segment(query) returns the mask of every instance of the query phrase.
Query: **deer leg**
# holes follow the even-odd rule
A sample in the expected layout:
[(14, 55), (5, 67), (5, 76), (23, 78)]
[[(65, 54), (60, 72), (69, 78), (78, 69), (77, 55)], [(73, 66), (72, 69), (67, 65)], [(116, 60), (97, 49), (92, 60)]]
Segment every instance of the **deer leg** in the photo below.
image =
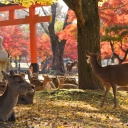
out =
[(14, 111), (13, 112), (10, 118), (9, 117), (9, 121), (15, 121), (16, 119)]
[(105, 100), (110, 90), (110, 85), (106, 85), (106, 88), (103, 100), (100, 107), (103, 107)]
[(117, 88), (116, 84), (113, 84), (112, 86), (114, 98), (114, 108), (118, 107), (117, 106), (116, 96), (117, 92)]

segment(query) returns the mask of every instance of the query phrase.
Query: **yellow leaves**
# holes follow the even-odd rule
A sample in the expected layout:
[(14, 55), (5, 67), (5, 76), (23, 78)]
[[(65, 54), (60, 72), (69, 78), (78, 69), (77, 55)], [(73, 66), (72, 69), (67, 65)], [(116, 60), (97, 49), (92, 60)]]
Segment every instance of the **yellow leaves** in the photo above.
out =
[(22, 4), (22, 6), (29, 8), (29, 7), (37, 2), (37, 3), (45, 6), (45, 5), (48, 6), (52, 4), (52, 2), (57, 2), (57, 0), (14, 0), (15, 3)]
[(63, 126), (59, 126), (56, 128), (66, 128)]
[(5, 4), (10, 4), (10, 2), (8, 1), (3, 1), (0, 3), (7, 5)]
[(57, 33), (63, 29), (63, 24), (65, 23), (60, 20), (59, 20), (57, 21), (56, 22), (54, 27), (55, 29), (55, 33)]
[[(25, 127), (34, 128), (103, 128), (101, 127), (110, 128), (114, 127), (117, 128), (123, 128), (127, 127), (128, 115), (127, 110), (128, 112), (128, 104), (127, 100), (128, 94), (126, 93), (121, 94), (117, 97), (119, 101), (122, 99), (124, 105), (120, 107), (117, 107), (117, 109), (113, 109), (113, 101), (111, 100), (107, 100), (108, 104), (101, 109), (99, 106), (100, 104), (101, 98), (99, 98), (99, 94), (103, 94), (103, 91), (86, 90), (85, 92), (84, 90), (77, 92), (79, 91), (59, 90), (58, 93), (55, 89), (53, 94), (46, 91), (42, 91), (36, 92), (35, 99), (36, 101), (37, 102), (31, 105), (18, 105), (15, 107), (15, 111), (17, 119), (15, 123), (10, 125), (9, 122), (3, 125), (0, 121), (0, 126), (6, 127), (25, 128)], [(59, 94), (59, 99), (57, 98), (58, 96)]]

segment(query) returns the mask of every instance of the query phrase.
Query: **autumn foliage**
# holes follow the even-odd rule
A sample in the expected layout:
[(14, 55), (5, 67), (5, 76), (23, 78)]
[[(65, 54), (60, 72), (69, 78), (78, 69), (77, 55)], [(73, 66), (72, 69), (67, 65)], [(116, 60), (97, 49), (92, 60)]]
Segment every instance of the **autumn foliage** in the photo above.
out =
[[(118, 28), (118, 26), (125, 26), (126, 26), (127, 29), (128, 17), (128, 12), (127, 14), (128, 5), (128, 0), (106, 0), (108, 1), (104, 1), (104, 3), (100, 4), (99, 7), (99, 13), (101, 21), (101, 32), (100, 30), (101, 37), (106, 35), (105, 34), (106, 29), (110, 28), (114, 26), (117, 26), (117, 27), (114, 28)], [(69, 42), (77, 42), (77, 31), (76, 18), (75, 13), (71, 10), (69, 10), (68, 13), (69, 19), (68, 17), (68, 22), (72, 22), (72, 24), (68, 25), (65, 29), (58, 33), (59, 38), (62, 40), (64, 39), (67, 40), (67, 44), (68, 46)], [(128, 38), (128, 34), (124, 34), (126, 35), (124, 36), (119, 40), (114, 41), (114, 51), (119, 55), (123, 56), (124, 54), (124, 53), (120, 48), (120, 41), (122, 41), (122, 46), (125, 51), (128, 47), (127, 48), (128, 43), (127, 36)], [(102, 59), (107, 58), (111, 58), (112, 56), (112, 50), (110, 44), (110, 43), (107, 39), (103, 41), (101, 39), (101, 51)], [(118, 31), (113, 31), (109, 33), (108, 32), (108, 36), (112, 35), (110, 36), (113, 38), (119, 37), (122, 31), (123, 30), (116, 30)]]
[[(0, 30), (1, 35), (3, 38), (3, 44), (4, 48), (13, 59), (15, 59), (20, 56), (22, 57), (26, 57), (30, 58), (30, 46), (29, 33), (24, 33), (23, 29), (19, 26), (11, 26), (7, 27), (1, 27)], [(44, 60), (47, 56), (51, 56), (51, 52), (50, 41), (49, 37), (47, 35), (43, 35), (39, 37), (37, 34), (37, 47), (38, 57), (42, 59), (40, 60)]]

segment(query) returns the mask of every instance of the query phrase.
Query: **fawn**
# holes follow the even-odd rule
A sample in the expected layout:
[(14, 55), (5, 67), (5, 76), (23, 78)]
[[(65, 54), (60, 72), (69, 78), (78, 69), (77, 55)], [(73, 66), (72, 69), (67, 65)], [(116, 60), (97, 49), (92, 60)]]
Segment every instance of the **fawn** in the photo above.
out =
[(20, 95), (25, 94), (29, 92), (30, 93), (32, 93), (34, 90), (33, 91), (34, 87), (34, 86), (27, 82), (22, 76), (18, 75), (10, 75), (6, 73), (3, 71), (1, 71), (4, 77), (7, 81), (8, 82), (7, 85), (6, 89), (3, 95), (1, 96), (0, 97), (0, 120), (5, 121), (12, 120), (10, 121), (15, 121), (15, 114), (13, 109), (17, 102), (19, 94)]
[(89, 63), (91, 65), (93, 73), (95, 74), (97, 78), (101, 81), (105, 88), (105, 92), (103, 100), (101, 104), (101, 108), (103, 106), (108, 93), (109, 93), (111, 86), (113, 90), (114, 100), (114, 109), (117, 105), (116, 96), (117, 90), (117, 86), (127, 86), (128, 84), (128, 63), (116, 65), (109, 65), (105, 67), (101, 67), (98, 63), (97, 58), (98, 60), (98, 55), (94, 54), (95, 53), (91, 53), (87, 51), (86, 50), (86, 55), (88, 59), (87, 58), (87, 63)]

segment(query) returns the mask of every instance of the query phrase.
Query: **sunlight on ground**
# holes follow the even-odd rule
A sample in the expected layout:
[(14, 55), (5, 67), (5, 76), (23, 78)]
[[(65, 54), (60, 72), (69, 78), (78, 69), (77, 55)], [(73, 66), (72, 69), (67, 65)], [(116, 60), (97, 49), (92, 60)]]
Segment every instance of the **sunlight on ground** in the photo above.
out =
[(100, 95), (103, 94), (103, 91), (97, 91), (87, 90), (85, 91), (77, 89), (78, 90), (60, 90), (48, 92), (46, 91), (42, 91), (36, 92), (36, 94), (34, 104), (30, 105), (17, 105), (15, 108), (16, 115), (17, 119), (15, 124), (10, 122), (4, 123), (0, 122), (0, 126), (4, 128), (35, 128), (127, 128), (128, 122), (128, 103), (127, 101), (128, 93), (120, 92), (118, 92), (118, 100), (119, 104), (117, 108), (113, 110), (113, 100), (111, 94), (109, 95), (104, 107), (100, 108), (99, 106), (102, 100)]

